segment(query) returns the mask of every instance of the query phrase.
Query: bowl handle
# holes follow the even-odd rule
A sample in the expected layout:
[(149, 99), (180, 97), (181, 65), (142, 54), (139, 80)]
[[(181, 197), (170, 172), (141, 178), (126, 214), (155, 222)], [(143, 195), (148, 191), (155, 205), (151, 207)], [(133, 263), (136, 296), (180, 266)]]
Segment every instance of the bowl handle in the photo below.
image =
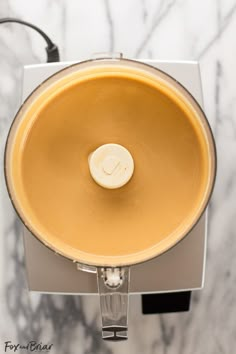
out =
[(109, 267), (97, 268), (97, 275), (98, 289), (100, 297), (100, 304), (102, 319), (102, 339), (107, 340), (116, 341), (128, 339), (127, 333), (128, 331), (128, 311), (129, 291), (129, 287), (130, 267), (115, 268)]

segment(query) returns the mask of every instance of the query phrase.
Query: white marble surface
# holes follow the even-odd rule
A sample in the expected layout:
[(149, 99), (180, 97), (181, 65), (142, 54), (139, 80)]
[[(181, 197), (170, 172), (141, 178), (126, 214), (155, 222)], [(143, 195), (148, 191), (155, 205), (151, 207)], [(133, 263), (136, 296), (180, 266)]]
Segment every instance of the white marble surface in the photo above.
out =
[(130, 309), (130, 327), (128, 342), (108, 344), (101, 341), (100, 334), (100, 322), (98, 302), (94, 297), (80, 298), (65, 296), (29, 295), (26, 289), (22, 243), (19, 224), (8, 199), (3, 178), (3, 151), (6, 135), (20, 100), (20, 82), (22, 65), (45, 61), (44, 42), (40, 37), (29, 29), (16, 25), (0, 25), (0, 162), (1, 166), (0, 203), (0, 282), (0, 352), (4, 354), (4, 342), (8, 340), (24, 343), (32, 339), (46, 343), (51, 342), (54, 346), (50, 353), (65, 354), (91, 354), (95, 353), (108, 354), (218, 354), (234, 354), (236, 345), (236, 287), (236, 94), (235, 86), (236, 78), (236, 69), (235, 65), (236, 49), (235, 33), (236, 27), (236, 0), (128, 0), (124, 1), (100, 0), (43, 0), (39, 1), (21, 0), (0, 0), (0, 17), (13, 16), (28, 20), (43, 28), (61, 48), (61, 60), (74, 60), (86, 58), (92, 53), (111, 50), (120, 51), (129, 57), (183, 60), (199, 59), (201, 63), (205, 108), (216, 138), (218, 154), (218, 175), (215, 190), (210, 207), (208, 250), (205, 290), (194, 293), (191, 312), (183, 314), (173, 314), (143, 317), (140, 312), (140, 297), (132, 297)]

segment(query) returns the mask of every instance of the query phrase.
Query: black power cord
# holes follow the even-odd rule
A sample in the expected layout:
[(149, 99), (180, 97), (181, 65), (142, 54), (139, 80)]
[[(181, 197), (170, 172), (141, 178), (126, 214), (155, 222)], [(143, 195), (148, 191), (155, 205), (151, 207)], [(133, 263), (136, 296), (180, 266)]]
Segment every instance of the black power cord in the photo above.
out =
[(14, 18), (4, 18), (0, 19), (0, 24), (12, 22), (10, 23), (16, 23), (24, 25), (29, 27), (33, 29), (39, 33), (45, 40), (47, 44), (47, 47), (45, 48), (47, 53), (47, 62), (58, 62), (60, 61), (59, 50), (58, 48), (51, 40), (41, 29), (34, 25), (28, 22), (24, 21)]

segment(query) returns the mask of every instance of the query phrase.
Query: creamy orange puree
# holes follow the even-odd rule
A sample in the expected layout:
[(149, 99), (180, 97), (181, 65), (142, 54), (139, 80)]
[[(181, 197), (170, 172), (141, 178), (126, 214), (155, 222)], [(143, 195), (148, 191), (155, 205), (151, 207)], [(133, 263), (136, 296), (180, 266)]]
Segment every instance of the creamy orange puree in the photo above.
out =
[[(34, 118), (19, 134), (18, 158), (13, 173), (20, 194), (28, 216), (38, 233), (43, 234), (47, 243), (54, 244), (58, 241), (68, 247), (97, 255), (121, 256), (138, 252), (151, 247), (182, 229), (192, 218), (200, 204), (206, 189), (209, 164), (204, 134), (199, 122), (193, 114), (182, 106), (159, 87), (155, 87), (147, 81), (132, 77), (127, 74), (118, 73), (107, 76), (91, 77), (63, 88), (52, 98), (40, 105), (34, 104)], [(88, 155), (101, 145), (108, 143), (116, 143), (126, 147), (133, 156), (135, 167), (134, 174), (128, 184), (116, 190), (105, 189), (96, 184), (90, 175), (88, 163)]]

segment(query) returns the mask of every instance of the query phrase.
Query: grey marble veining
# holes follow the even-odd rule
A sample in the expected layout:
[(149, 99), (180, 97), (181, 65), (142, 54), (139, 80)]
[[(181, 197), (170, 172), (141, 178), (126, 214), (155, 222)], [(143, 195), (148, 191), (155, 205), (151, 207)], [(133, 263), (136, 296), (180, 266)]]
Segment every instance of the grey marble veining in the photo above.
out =
[(40, 37), (29, 29), (16, 25), (0, 25), (0, 178), (0, 228), (1, 232), (0, 245), (0, 314), (0, 353), (4, 353), (4, 342), (8, 340), (24, 343), (31, 339), (47, 343), (55, 343), (51, 353), (64, 354), (114, 354), (126, 353), (133, 354), (233, 354), (236, 350), (236, 285), (236, 108), (236, 69), (235, 65), (236, 49), (235, 33), (236, 25), (236, 0), (206, 0), (132, 0), (122, 1), (100, 0), (61, 0), (32, 2), (28, 0), (1, 0), (0, 5), (0, 17), (13, 16), (22, 18), (42, 27), (58, 44), (61, 49), (62, 60), (74, 60), (89, 57), (93, 52), (112, 51), (121, 51), (128, 57), (150, 58), (180, 60), (199, 59), (201, 63), (205, 108), (216, 138), (218, 155), (218, 173), (215, 190), (210, 206), (208, 252), (205, 287), (203, 291), (194, 293), (191, 312), (187, 313), (155, 316), (141, 316), (140, 297), (133, 297), (130, 306), (130, 329), (128, 342), (111, 344), (102, 342), (100, 335), (100, 323), (98, 299), (93, 297), (78, 297), (28, 294), (26, 285), (22, 239), (20, 235), (20, 225), (8, 199), (3, 178), (3, 152), (6, 135), (20, 101), (21, 65), (45, 61), (44, 43)]

